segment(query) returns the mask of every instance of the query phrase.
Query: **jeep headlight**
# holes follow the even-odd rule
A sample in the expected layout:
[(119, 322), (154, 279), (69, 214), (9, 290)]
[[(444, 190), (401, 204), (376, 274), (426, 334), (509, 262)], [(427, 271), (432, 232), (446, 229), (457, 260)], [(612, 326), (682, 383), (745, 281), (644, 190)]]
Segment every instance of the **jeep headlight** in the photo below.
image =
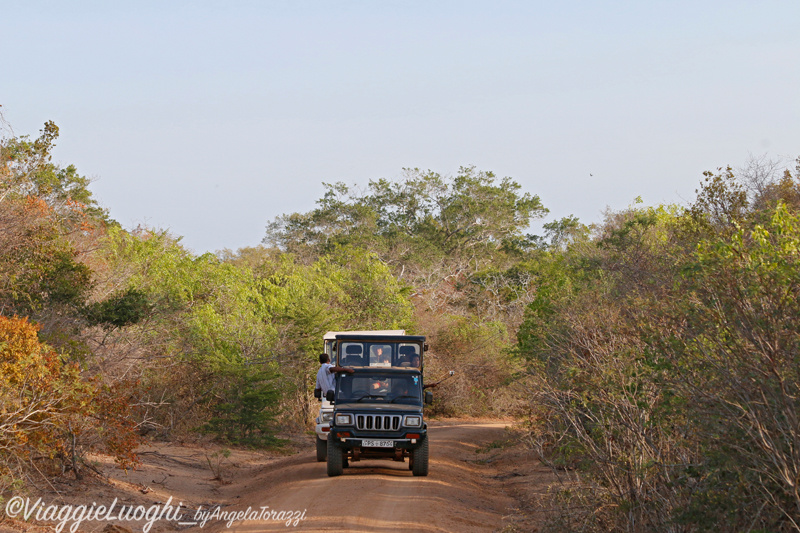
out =
[(411, 416), (406, 416), (404, 420), (404, 425), (408, 427), (420, 427), (422, 422), (422, 417), (418, 415), (413, 415)]
[(332, 417), (332, 413), (323, 413), (321, 416), (321, 422), (324, 423), (328, 423), (331, 421)]
[(348, 414), (337, 414), (336, 417), (336, 425), (352, 425), (352, 415)]

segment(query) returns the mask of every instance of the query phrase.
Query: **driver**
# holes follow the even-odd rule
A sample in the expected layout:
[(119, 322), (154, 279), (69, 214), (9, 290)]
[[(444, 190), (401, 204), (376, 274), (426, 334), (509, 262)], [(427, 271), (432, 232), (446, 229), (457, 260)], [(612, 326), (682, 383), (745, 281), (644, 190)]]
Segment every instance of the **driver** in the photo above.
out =
[(373, 381), (371, 387), (373, 392), (382, 392), (384, 393), (388, 391), (389, 387), (388, 378), (378, 378)]

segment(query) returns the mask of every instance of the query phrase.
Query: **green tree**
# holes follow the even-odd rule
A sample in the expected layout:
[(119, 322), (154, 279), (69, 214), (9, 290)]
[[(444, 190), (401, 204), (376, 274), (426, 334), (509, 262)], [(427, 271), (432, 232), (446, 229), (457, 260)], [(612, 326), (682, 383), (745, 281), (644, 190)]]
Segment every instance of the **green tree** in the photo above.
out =
[(375, 251), (385, 260), (395, 263), (412, 256), (421, 261), (421, 255), (434, 253), (438, 257), (457, 255), (473, 255), (476, 248), (499, 249), (506, 241), (522, 235), (532, 219), (547, 213), (537, 196), (520, 192), (521, 186), (510, 178), (499, 179), (491, 172), (476, 171), (474, 167), (461, 167), (455, 177), (447, 178), (435, 172), (406, 169), (404, 180), (396, 182), (380, 179), (369, 183), (367, 191), (362, 194), (352, 190), (342, 183), (325, 184), (327, 190), (316, 209), (306, 214), (284, 215), (268, 225), (265, 241), (297, 253), (310, 249), (317, 255), (330, 250), (338, 244), (354, 244)]
[(275, 438), (277, 410), (281, 395), (279, 374), (268, 368), (253, 366), (233, 368), (223, 374), (227, 386), (222, 390), (222, 400), (213, 406), (211, 418), (203, 429), (219, 436), (232, 443), (256, 446), (264, 446), (280, 444), (282, 440)]
[(39, 137), (31, 141), (28, 136), (14, 137), (0, 141), (0, 203), (4, 199), (11, 197), (23, 198), (28, 196), (40, 198), (63, 216), (75, 211), (84, 212), (95, 218), (108, 221), (107, 211), (99, 207), (88, 187), (90, 182), (86, 177), (79, 175), (73, 164), (64, 168), (52, 163), (52, 151), (59, 134), (59, 128), (50, 120), (44, 126)]
[[(718, 450), (721, 441), (728, 457), (719, 467), (717, 491), (743, 498), (757, 492), (769, 508), (782, 514), (773, 525), (784, 524), (800, 529), (800, 424), (800, 267), (800, 217), (788, 211), (785, 205), (779, 203), (767, 224), (755, 226), (751, 229), (740, 228), (728, 239), (711, 238), (700, 242), (694, 263), (686, 264), (683, 287), (692, 295), (680, 317), (676, 317), (675, 333), (663, 346), (665, 354), (680, 362), (684, 371), (681, 384), (698, 400), (694, 416), (703, 422), (705, 444), (709, 450)], [(725, 482), (724, 475), (743, 470), (737, 483)], [(751, 485), (742, 487), (743, 479)]]

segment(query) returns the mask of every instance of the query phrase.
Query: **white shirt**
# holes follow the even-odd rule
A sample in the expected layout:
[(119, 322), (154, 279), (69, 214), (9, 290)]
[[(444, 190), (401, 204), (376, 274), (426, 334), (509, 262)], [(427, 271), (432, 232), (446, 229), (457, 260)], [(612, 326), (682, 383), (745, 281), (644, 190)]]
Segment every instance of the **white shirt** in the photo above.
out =
[(335, 386), (335, 375), (329, 370), (334, 366), (329, 363), (323, 363), (318, 371), (316, 381), (316, 388), (320, 388), (322, 391), (323, 398), (328, 390), (334, 390)]

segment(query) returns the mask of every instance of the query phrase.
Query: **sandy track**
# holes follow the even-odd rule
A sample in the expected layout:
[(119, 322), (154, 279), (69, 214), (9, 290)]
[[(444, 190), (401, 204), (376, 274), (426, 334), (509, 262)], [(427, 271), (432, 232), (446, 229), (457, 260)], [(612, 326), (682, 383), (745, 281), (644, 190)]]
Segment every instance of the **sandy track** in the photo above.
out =
[[(256, 509), (266, 506), (275, 511), (305, 511), (305, 519), (292, 529), (307, 531), (352, 531), (375, 532), (420, 531), (493, 531), (501, 527), (502, 518), (514, 503), (504, 492), (500, 482), (493, 478), (494, 471), (485, 465), (476, 464), (480, 458), (475, 449), (502, 437), (505, 424), (500, 422), (459, 422), (455, 423), (434, 423), (430, 429), (430, 474), (426, 477), (413, 477), (406, 463), (383, 461), (362, 461), (354, 463), (339, 477), (327, 478), (325, 463), (316, 462), (313, 451), (277, 461), (254, 473), (251, 480), (237, 485), (234, 494), (229, 494), (231, 504), (225, 511)], [(261, 521), (236, 524), (229, 530), (238, 532), (287, 531), (285, 522)], [(226, 529), (222, 523), (208, 523), (204, 529), (217, 532)]]
[[(499, 421), (446, 420), (430, 422), (430, 472), (428, 477), (413, 477), (406, 463), (373, 460), (356, 462), (339, 477), (328, 478), (325, 463), (316, 462), (313, 440), (308, 437), (293, 456), (277, 456), (273, 453), (233, 450), (230, 457), (220, 463), (221, 478), (214, 478), (210, 467), (220, 447), (206, 444), (153, 443), (140, 449), (142, 464), (135, 472), (116, 469), (110, 457), (95, 456), (96, 465), (108, 477), (104, 480), (88, 477), (78, 482), (67, 477), (58, 482), (61, 499), (45, 492), (45, 501), (55, 504), (88, 505), (94, 502), (107, 505), (114, 499), (127, 506), (162, 504), (171, 498), (174, 506), (182, 502), (181, 521), (160, 520), (154, 524), (151, 533), (188, 532), (333, 531), (380, 532), (426, 531), (445, 532), (495, 531), (511, 524), (524, 524), (521, 530), (536, 530), (535, 524), (528, 527), (515, 516), (521, 495), (517, 493), (522, 479), (525, 486), (545, 487), (546, 473), (528, 471), (531, 460), (525, 451), (508, 455), (498, 449), (476, 454), (478, 448), (507, 438), (506, 423)], [(213, 516), (202, 526), (194, 521), (198, 510), (231, 513), (252, 509), (257, 512), (266, 505), (271, 511), (305, 511), (304, 519), (294, 527), (286, 527), (286, 520), (241, 521), (226, 528), (226, 521)], [(52, 527), (7, 519), (0, 521), (0, 532), (52, 532)], [(105, 532), (106, 522), (84, 522), (79, 529), (85, 533)], [(123, 528), (112, 531), (143, 531), (144, 522), (114, 521)], [(510, 475), (514, 486), (507, 484)]]

